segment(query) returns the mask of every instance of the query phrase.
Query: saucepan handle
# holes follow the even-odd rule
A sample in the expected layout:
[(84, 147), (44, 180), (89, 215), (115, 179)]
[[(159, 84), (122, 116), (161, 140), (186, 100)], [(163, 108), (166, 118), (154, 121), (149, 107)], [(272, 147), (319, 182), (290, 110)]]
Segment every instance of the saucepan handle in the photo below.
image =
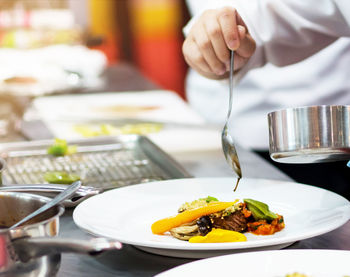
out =
[(97, 238), (86, 241), (84, 240), (67, 239), (54, 237), (39, 237), (35, 238), (20, 238), (12, 241), (15, 250), (19, 258), (22, 262), (26, 262), (34, 258), (38, 258), (43, 256), (48, 255), (67, 252), (72, 253), (84, 254), (93, 256), (98, 255), (106, 251), (115, 250), (119, 250), (122, 248), (122, 244), (119, 242), (114, 240), (110, 240), (103, 238)]

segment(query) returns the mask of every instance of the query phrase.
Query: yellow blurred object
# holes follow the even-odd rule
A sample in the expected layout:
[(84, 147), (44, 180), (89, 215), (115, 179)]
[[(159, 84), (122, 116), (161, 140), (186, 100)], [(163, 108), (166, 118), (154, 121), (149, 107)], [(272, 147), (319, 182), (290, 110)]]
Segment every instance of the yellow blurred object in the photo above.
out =
[(90, 27), (89, 25), (90, 34), (94, 37), (101, 39), (101, 44), (93, 48), (103, 51), (107, 57), (108, 61), (111, 63), (113, 63), (119, 59), (119, 48), (118, 44), (121, 39), (120, 32), (117, 21), (117, 1), (111, 0), (89, 0), (88, 4), (89, 10)]
[(133, 134), (144, 135), (159, 132), (163, 128), (163, 124), (151, 123), (141, 123), (137, 124), (127, 124), (120, 127), (116, 127), (110, 124), (102, 124), (97, 126), (91, 125), (77, 125), (73, 127), (74, 131), (78, 133), (84, 137), (88, 137), (105, 136), (112, 135)]
[(95, 35), (104, 35), (109, 36), (112, 32), (117, 32), (116, 9), (116, 1), (106, 0), (89, 0), (90, 22), (90, 31)]
[(177, 0), (131, 0), (131, 7), (132, 11), (131, 15), (132, 21), (132, 30), (136, 36), (142, 36), (146, 37), (153, 36), (164, 36), (168, 37), (170, 33), (171, 34), (176, 34), (179, 32), (181, 21), (181, 13), (180, 6)]
[(233, 231), (221, 229), (217, 229), (213, 228), (206, 236), (195, 236), (189, 239), (190, 244), (191, 243), (214, 243), (235, 242), (239, 242), (246, 241), (247, 239), (245, 235), (241, 233)]

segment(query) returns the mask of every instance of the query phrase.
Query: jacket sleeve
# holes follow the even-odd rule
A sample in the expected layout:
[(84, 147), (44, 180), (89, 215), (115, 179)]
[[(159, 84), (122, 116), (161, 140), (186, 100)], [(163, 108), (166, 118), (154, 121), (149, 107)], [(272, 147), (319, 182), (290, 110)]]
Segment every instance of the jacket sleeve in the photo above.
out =
[[(219, 8), (225, 6), (231, 6), (237, 9), (238, 12), (247, 26), (250, 33), (257, 43), (257, 49), (246, 65), (235, 76), (236, 81), (242, 78), (248, 70), (263, 66), (268, 62), (278, 66), (286, 66), (300, 61), (312, 55), (332, 43), (340, 37), (350, 37), (350, 0), (217, 0), (219, 1), (212, 0), (209, 8)], [(198, 15), (196, 15), (184, 30), (186, 34)]]
[(268, 62), (278, 66), (284, 66), (298, 62), (316, 53), (336, 40), (340, 37), (350, 37), (350, 31), (350, 10), (350, 0), (235, 0), (231, 3), (236, 9), (246, 24), (250, 33), (257, 43), (257, 49), (249, 61), (238, 74), (237, 78), (239, 79), (250, 69), (262, 66)]

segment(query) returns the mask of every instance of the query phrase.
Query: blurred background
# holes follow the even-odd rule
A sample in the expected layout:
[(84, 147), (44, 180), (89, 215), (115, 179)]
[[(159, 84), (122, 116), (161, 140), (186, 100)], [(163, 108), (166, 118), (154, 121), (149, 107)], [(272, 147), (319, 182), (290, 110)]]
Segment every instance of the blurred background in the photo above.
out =
[[(100, 50), (105, 56), (108, 65), (124, 62), (132, 63), (147, 77), (162, 88), (173, 90), (184, 98), (184, 81), (186, 66), (181, 53), (181, 46), (183, 39), (182, 28), (188, 19), (188, 13), (186, 9), (185, 1), (181, 0), (0, 0), (0, 45), (2, 49), (29, 49), (33, 50), (44, 47), (55, 45), (82, 45), (92, 49)], [(7, 84), (14, 83), (35, 83), (35, 78), (25, 78), (24, 74), (16, 76), (2, 76), (0, 71), (0, 78), (6, 79)], [(102, 65), (97, 62), (99, 69)], [(16, 55), (24, 53), (22, 51)], [(0, 62), (2, 57), (0, 53)]]
[(190, 19), (185, 0), (0, 0), (0, 142), (9, 142), (26, 139), (35, 140), (57, 138), (70, 139), (123, 134), (138, 134), (147, 135), (159, 146), (168, 152), (220, 148), (217, 130), (204, 130), (205, 120), (187, 105), (184, 86), (187, 67), (182, 55), (183, 27)]
[[(187, 69), (181, 50), (183, 39), (182, 28), (189, 19), (185, 0), (0, 0), (0, 141), (16, 140), (15, 136), (8, 135), (20, 133), (28, 139), (37, 139), (46, 138), (37, 132), (43, 128), (24, 125), (25, 121), (33, 121), (39, 117), (30, 114), (29, 108), (44, 99), (44, 108), (52, 104), (48, 110), (49, 113), (61, 107), (56, 98), (46, 99), (54, 95), (85, 93), (157, 89), (171, 91), (180, 99), (185, 100), (184, 81)], [(104, 96), (107, 104), (112, 96)], [(41, 114), (41, 120), (47, 118), (48, 114)], [(25, 134), (33, 128), (32, 134)], [(135, 85), (125, 85), (134, 81)], [(68, 97), (66, 102), (72, 101)], [(85, 110), (79, 114), (85, 114)], [(137, 80), (141, 81), (139, 86)]]

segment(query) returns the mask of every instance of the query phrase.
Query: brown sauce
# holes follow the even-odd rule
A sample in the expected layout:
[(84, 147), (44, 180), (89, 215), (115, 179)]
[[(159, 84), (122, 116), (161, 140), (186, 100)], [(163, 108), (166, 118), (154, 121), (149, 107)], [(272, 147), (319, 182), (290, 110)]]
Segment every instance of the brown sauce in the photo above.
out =
[(237, 178), (236, 184), (233, 191), (235, 192), (237, 190), (239, 182), (240, 182), (241, 178), (239, 178), (241, 177)]

